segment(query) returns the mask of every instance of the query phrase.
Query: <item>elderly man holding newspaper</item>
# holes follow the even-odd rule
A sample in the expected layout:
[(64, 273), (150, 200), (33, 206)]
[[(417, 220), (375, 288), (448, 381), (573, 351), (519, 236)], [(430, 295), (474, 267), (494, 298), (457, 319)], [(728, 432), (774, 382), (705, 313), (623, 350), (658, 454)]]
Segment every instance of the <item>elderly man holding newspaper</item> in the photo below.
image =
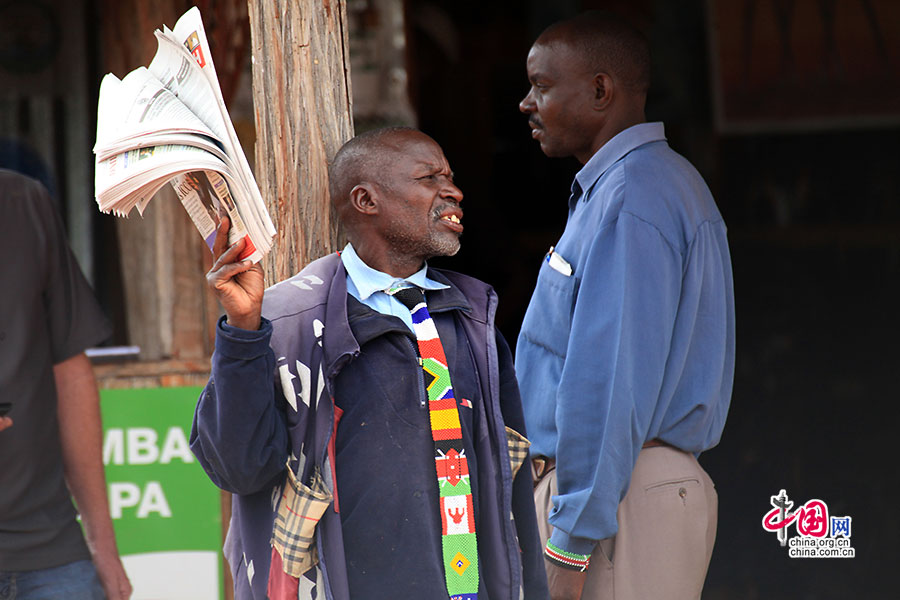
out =
[(548, 595), (528, 469), (521, 469), (528, 447), (511, 352), (494, 325), (497, 296), (488, 285), (467, 276), (428, 267), (427, 258), (455, 254), (460, 247), (462, 195), (439, 145), (419, 131), (400, 128), (369, 132), (352, 139), (338, 152), (331, 166), (332, 199), (350, 240), (344, 250), (312, 262), (298, 274), (264, 292), (260, 265), (238, 260), (244, 241), (226, 247), (227, 220), (214, 247), (216, 261), (207, 278), (227, 313), (219, 323), (211, 377), (197, 404), (190, 446), (214, 483), (236, 495), (225, 551), (233, 573), (237, 599), (355, 598), (476, 599), (544, 599)]

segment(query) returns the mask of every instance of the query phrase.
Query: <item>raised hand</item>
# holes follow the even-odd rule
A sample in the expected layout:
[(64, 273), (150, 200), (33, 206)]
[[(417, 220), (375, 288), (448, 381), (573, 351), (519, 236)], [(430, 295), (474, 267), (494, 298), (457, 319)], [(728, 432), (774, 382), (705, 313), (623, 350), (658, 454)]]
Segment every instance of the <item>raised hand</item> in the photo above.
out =
[(223, 217), (217, 231), (216, 239), (213, 245), (214, 264), (206, 276), (208, 285), (213, 291), (225, 311), (228, 324), (242, 329), (255, 330), (259, 328), (264, 287), (264, 275), (260, 264), (238, 259), (245, 246), (243, 238), (229, 248), (227, 244), (230, 222), (227, 217)]

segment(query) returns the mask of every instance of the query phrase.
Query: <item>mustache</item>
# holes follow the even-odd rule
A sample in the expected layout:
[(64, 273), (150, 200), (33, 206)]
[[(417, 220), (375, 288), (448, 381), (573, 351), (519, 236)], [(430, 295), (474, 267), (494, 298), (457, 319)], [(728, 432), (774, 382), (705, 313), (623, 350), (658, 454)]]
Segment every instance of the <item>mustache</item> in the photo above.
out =
[(529, 121), (528, 119), (529, 124), (534, 126), (538, 128), (543, 128), (543, 125), (539, 118), (535, 115), (533, 114), (529, 116)]
[(435, 207), (432, 211), (433, 220), (438, 221), (446, 210), (462, 210), (458, 203), (452, 202), (447, 202)]

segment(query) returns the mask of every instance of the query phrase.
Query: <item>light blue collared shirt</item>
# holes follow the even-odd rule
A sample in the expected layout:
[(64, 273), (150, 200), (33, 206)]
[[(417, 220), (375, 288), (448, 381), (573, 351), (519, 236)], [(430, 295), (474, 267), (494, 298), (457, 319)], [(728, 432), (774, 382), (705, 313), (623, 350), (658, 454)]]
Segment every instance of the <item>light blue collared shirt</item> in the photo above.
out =
[(705, 182), (692, 166), (667, 146), (662, 123), (645, 123), (623, 130), (599, 149), (574, 178), (566, 228), (555, 247), (556, 256), (543, 262), (518, 341), (515, 360), (532, 454), (556, 458), (558, 490), (548, 522), (555, 527), (550, 542), (564, 550), (589, 555), (597, 541), (617, 533), (617, 508), (626, 491), (642, 443), (656, 437), (695, 455), (716, 445), (721, 435), (730, 402), (735, 358), (735, 334), (732, 274), (725, 225)]
[(392, 287), (408, 287), (414, 285), (424, 290), (436, 290), (450, 287), (426, 277), (427, 265), (406, 279), (397, 278), (368, 266), (357, 254), (349, 242), (341, 253), (341, 259), (347, 272), (347, 291), (355, 298), (379, 313), (399, 317), (413, 331), (413, 325), (410, 311), (398, 300), (383, 291)]

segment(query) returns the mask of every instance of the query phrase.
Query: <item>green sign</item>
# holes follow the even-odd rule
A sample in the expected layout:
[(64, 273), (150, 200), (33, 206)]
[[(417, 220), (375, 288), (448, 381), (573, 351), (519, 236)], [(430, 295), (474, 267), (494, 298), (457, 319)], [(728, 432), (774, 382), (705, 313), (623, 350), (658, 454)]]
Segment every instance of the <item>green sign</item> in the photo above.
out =
[(209, 480), (190, 451), (188, 444), (192, 416), (201, 387), (180, 388), (112, 389), (100, 391), (104, 433), (103, 453), (109, 496), (110, 509), (120, 553), (134, 588), (132, 599), (153, 598), (159, 600), (219, 600), (222, 596), (221, 556), (222, 536), (220, 492)]

